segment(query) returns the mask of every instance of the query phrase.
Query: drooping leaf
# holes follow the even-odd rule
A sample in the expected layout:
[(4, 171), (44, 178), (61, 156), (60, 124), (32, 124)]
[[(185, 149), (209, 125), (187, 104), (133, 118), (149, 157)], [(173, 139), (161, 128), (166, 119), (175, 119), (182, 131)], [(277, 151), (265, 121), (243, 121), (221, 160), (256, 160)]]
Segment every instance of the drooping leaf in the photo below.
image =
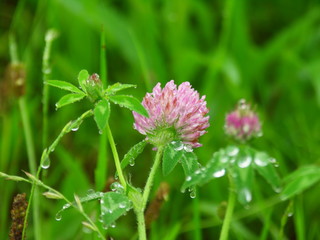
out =
[(139, 154), (141, 154), (145, 147), (147, 143), (145, 140), (142, 140), (142, 141), (134, 145), (124, 156), (123, 160), (121, 162), (121, 168), (124, 169), (128, 164), (136, 159)]
[(123, 95), (117, 95), (113, 96), (109, 96), (109, 99), (116, 104), (120, 105), (121, 107), (125, 107), (142, 115), (146, 117), (148, 117), (148, 113), (147, 111), (139, 101), (135, 98), (131, 96)]
[(132, 204), (131, 202), (126, 195), (116, 192), (108, 192), (106, 193), (105, 193), (101, 200), (101, 218), (103, 222), (103, 224), (107, 227), (113, 225), (118, 218), (123, 215), (132, 208)]
[(119, 91), (130, 88), (136, 88), (136, 85), (131, 84), (127, 84), (115, 83), (115, 84), (108, 86), (107, 90), (106, 88), (106, 93), (110, 95), (117, 93)]
[(174, 168), (178, 162), (181, 158), (184, 153), (184, 152), (183, 148), (177, 149), (177, 144), (178, 146), (178, 147), (183, 146), (183, 143), (179, 141), (174, 141), (174, 142), (167, 144), (163, 154), (163, 160), (162, 165), (163, 175), (165, 176), (169, 174)]
[(320, 167), (316, 166), (306, 166), (300, 168), (292, 173), (284, 179), (285, 184), (286, 183), (284, 188), (281, 194), (281, 198), (284, 200), (291, 198), (291, 197), (304, 191), (313, 185), (320, 181)]
[(281, 180), (279, 176), (276, 171), (275, 167), (270, 160), (273, 159), (265, 153), (263, 152), (254, 151), (253, 160), (253, 165), (254, 167), (262, 177), (266, 179), (266, 180), (272, 187), (278, 193), (281, 189)]
[(100, 132), (102, 132), (106, 126), (108, 122), (110, 114), (110, 104), (106, 99), (102, 99), (95, 105), (94, 112), (94, 119), (98, 127)]
[(55, 87), (68, 91), (75, 93), (78, 93), (83, 94), (83, 91), (82, 91), (78, 88), (72, 84), (68, 82), (56, 80), (49, 80), (45, 82), (47, 84), (51, 86)]
[(79, 94), (81, 93), (73, 93), (65, 95), (56, 103), (56, 108), (60, 108), (66, 105), (79, 101), (85, 97), (86, 95), (83, 93)]
[(86, 86), (85, 88), (86, 82), (89, 78), (89, 74), (87, 70), (81, 70), (78, 75), (78, 80), (79, 84), (84, 92), (85, 90), (86, 92)]

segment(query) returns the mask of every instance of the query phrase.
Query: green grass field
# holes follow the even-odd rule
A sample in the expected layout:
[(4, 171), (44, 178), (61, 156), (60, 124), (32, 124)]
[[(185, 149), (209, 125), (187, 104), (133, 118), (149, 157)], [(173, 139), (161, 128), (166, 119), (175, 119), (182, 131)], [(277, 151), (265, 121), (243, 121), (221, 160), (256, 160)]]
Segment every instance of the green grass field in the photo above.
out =
[[(134, 84), (138, 87), (124, 90), (124, 94), (132, 95), (140, 101), (159, 82), (164, 85), (173, 78), (177, 84), (188, 81), (201, 95), (205, 95), (210, 118), (210, 126), (200, 142), (203, 146), (194, 150), (202, 166), (206, 164), (216, 151), (233, 143), (224, 133), (225, 115), (232, 110), (240, 99), (245, 98), (254, 106), (262, 122), (263, 136), (250, 142), (251, 146), (274, 157), (280, 166), (275, 168), (281, 179), (282, 188), (289, 195), (284, 201), (281, 194), (273, 191), (266, 180), (256, 173), (252, 187), (252, 201), (245, 207), (237, 202), (232, 216), (228, 239), (245, 240), (289, 239), (308, 240), (320, 239), (319, 181), (320, 175), (320, 2), (316, 0), (263, 0), (217, 0), (213, 1), (195, 0), (130, 0), (126, 1), (114, 0), (107, 1), (89, 0), (0, 0), (0, 172), (28, 179), (23, 170), (35, 175), (44, 149), (49, 147), (70, 120), (74, 120), (93, 106), (87, 99), (58, 109), (54, 106), (66, 92), (42, 83), (51, 80), (62, 80), (77, 86), (78, 73), (85, 68), (90, 74), (98, 73), (108, 86), (115, 83)], [(229, 182), (226, 176), (211, 181), (197, 188), (197, 197), (191, 198), (189, 192), (181, 193), (181, 187), (185, 180), (183, 169), (179, 165), (166, 177), (158, 170), (150, 195), (150, 202), (157, 204), (150, 216), (157, 217), (147, 228), (148, 239), (155, 240), (185, 239), (190, 240), (219, 239), (228, 199)], [(40, 180), (73, 201), (75, 194), (80, 197), (86, 196), (90, 190), (107, 192), (116, 172), (114, 157), (108, 143), (106, 134), (100, 134), (93, 117), (84, 120), (78, 131), (68, 132), (50, 154), (50, 168), (40, 170)], [(60, 221), (55, 221), (56, 215), (66, 202), (47, 198), (41, 194), (48, 191), (38, 186), (31, 205), (26, 232), (27, 239), (44, 240), (99, 239), (96, 233), (81, 223), (88, 220), (74, 208), (62, 212)], [(112, 103), (109, 123), (120, 159), (127, 153), (132, 146), (146, 138), (133, 128), (134, 119), (131, 112)], [(117, 220), (115, 227), (105, 231), (98, 220), (100, 212), (100, 201), (91, 201), (83, 205), (84, 211), (108, 239), (139, 239), (135, 215), (132, 211)], [(32, 184), (21, 181), (11, 181), (0, 177), (0, 239), (8, 239), (11, 223), (10, 211), (14, 195), (24, 192), (29, 200)], [(149, 143), (133, 165), (124, 170), (127, 180), (136, 187), (143, 188), (155, 155)], [(23, 82), (12, 82), (10, 63), (22, 63), (26, 72), (20, 76)], [(165, 199), (153, 201), (161, 185), (165, 190)], [(54, 29), (55, 39), (44, 41), (49, 29)]]

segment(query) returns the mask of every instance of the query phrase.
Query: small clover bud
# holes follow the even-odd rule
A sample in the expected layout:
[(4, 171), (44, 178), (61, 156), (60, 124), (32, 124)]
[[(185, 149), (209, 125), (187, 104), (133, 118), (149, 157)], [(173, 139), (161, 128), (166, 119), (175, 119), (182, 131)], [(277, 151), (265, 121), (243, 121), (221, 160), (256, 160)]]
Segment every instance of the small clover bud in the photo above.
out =
[(85, 84), (85, 88), (90, 100), (93, 102), (94, 102), (100, 98), (103, 97), (103, 87), (102, 83), (98, 74), (94, 73), (86, 80)]
[(250, 105), (243, 99), (241, 99), (238, 104), (236, 109), (228, 114), (227, 114), (225, 122), (225, 131), (228, 136), (230, 136), (236, 140), (243, 142), (250, 140), (251, 138), (261, 136), (261, 124), (257, 115), (252, 109), (251, 111)]
[(174, 140), (180, 140), (194, 148), (200, 147), (201, 145), (198, 141), (199, 137), (206, 133), (206, 128), (209, 127), (209, 116), (207, 116), (208, 110), (206, 106), (205, 96), (200, 97), (198, 92), (192, 88), (189, 82), (185, 82), (177, 86), (172, 79), (162, 90), (159, 82), (156, 86), (155, 86), (152, 93), (147, 93), (142, 103), (149, 114), (149, 118), (145, 117), (133, 111), (135, 122), (133, 127), (142, 134), (147, 135), (148, 140), (157, 147), (168, 143)]

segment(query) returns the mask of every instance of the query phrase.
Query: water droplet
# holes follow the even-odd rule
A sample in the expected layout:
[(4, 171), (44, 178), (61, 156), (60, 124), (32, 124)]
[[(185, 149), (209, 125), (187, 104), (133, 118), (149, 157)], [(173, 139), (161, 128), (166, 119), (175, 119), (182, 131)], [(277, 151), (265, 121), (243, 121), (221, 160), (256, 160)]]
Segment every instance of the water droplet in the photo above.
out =
[(183, 147), (186, 152), (193, 152), (193, 149), (191, 145), (184, 145), (184, 147)]
[(229, 162), (228, 161), (228, 157), (224, 156), (220, 158), (220, 162), (223, 163)]
[(108, 211), (110, 214), (114, 212), (113, 211), (112, 209), (108, 209)]
[(267, 166), (268, 162), (264, 161), (260, 158), (259, 157), (255, 157), (254, 161), (256, 165), (261, 166), (259, 167), (263, 167)]
[(250, 202), (252, 199), (252, 195), (250, 191), (248, 190), (250, 189), (245, 188), (243, 189), (242, 190), (242, 194), (243, 194), (246, 201), (246, 202)]
[(48, 156), (46, 156), (41, 165), (42, 168), (44, 169), (48, 169), (50, 166), (50, 162), (51, 164), (50, 159)]
[(292, 217), (294, 213), (290, 211), (291, 212), (288, 212), (287, 216), (290, 217)]
[(134, 158), (131, 158), (129, 161), (129, 165), (132, 166), (136, 165), (135, 164), (135, 162)]
[(100, 136), (103, 132), (102, 130), (99, 130), (99, 131)]
[(238, 166), (241, 168), (245, 168), (249, 166), (251, 164), (252, 160), (253, 159), (249, 156), (248, 156), (241, 158), (238, 162)]
[(60, 221), (62, 218), (62, 216), (60, 212), (58, 212), (55, 217), (56, 222), (57, 221)]
[(75, 127), (74, 127), (70, 130), (74, 131), (77, 131), (79, 128), (79, 126)]
[(96, 192), (92, 189), (90, 189), (87, 191), (87, 195), (91, 195), (95, 193)]
[(180, 151), (184, 149), (184, 144), (182, 142), (176, 141), (172, 141), (171, 143), (176, 151)]
[(195, 198), (196, 196), (195, 190), (194, 192), (193, 190), (190, 194), (190, 198)]
[(119, 208), (124, 209), (122, 208), (126, 208), (126, 203), (124, 202), (119, 204)]
[(280, 193), (282, 190), (282, 188), (280, 187), (275, 187), (273, 188), (276, 193)]
[(187, 176), (186, 179), (186, 181), (191, 181), (192, 177), (191, 176)]
[(218, 170), (215, 172), (214, 172), (212, 176), (216, 178), (218, 178), (224, 176), (226, 171), (223, 167), (222, 169)]
[(196, 173), (197, 175), (201, 173), (201, 170), (199, 169), (195, 171), (195, 175)]
[(108, 229), (108, 225), (104, 224), (103, 223), (103, 227), (102, 225), (103, 229), (107, 230)]
[(70, 204), (66, 203), (68, 204), (63, 205), (63, 208), (64, 210), (70, 207)]
[(237, 155), (239, 151), (239, 148), (238, 148), (234, 146), (230, 146), (229, 148), (228, 146), (227, 153), (228, 155), (232, 157)]
[(115, 228), (116, 227), (116, 223), (114, 222), (110, 224), (111, 229), (112, 228)]
[(53, 152), (55, 151), (55, 148), (53, 146), (50, 151)]

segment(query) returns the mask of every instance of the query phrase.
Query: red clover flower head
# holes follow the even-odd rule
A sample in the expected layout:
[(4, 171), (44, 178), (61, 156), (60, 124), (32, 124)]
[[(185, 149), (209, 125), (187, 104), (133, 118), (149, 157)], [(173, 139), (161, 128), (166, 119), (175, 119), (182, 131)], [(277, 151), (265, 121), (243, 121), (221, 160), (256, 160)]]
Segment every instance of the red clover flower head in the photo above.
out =
[(198, 141), (199, 137), (206, 133), (206, 128), (209, 127), (209, 116), (205, 116), (208, 112), (206, 105), (205, 96), (200, 97), (198, 92), (192, 88), (189, 82), (184, 82), (177, 87), (173, 80), (169, 81), (162, 90), (159, 82), (156, 86), (155, 86), (152, 93), (147, 93), (142, 102), (143, 105), (149, 113), (149, 119), (133, 111), (134, 119), (135, 119), (134, 128), (142, 134), (147, 135), (148, 140), (157, 147), (165, 144), (174, 140), (180, 140), (186, 144), (194, 148), (202, 146)]
[(241, 142), (244, 142), (254, 137), (258, 137), (262, 135), (261, 128), (261, 124), (257, 115), (254, 111), (251, 110), (250, 105), (246, 103), (245, 99), (241, 99), (238, 104), (237, 108), (226, 116), (225, 126), (225, 130), (226, 134)]

